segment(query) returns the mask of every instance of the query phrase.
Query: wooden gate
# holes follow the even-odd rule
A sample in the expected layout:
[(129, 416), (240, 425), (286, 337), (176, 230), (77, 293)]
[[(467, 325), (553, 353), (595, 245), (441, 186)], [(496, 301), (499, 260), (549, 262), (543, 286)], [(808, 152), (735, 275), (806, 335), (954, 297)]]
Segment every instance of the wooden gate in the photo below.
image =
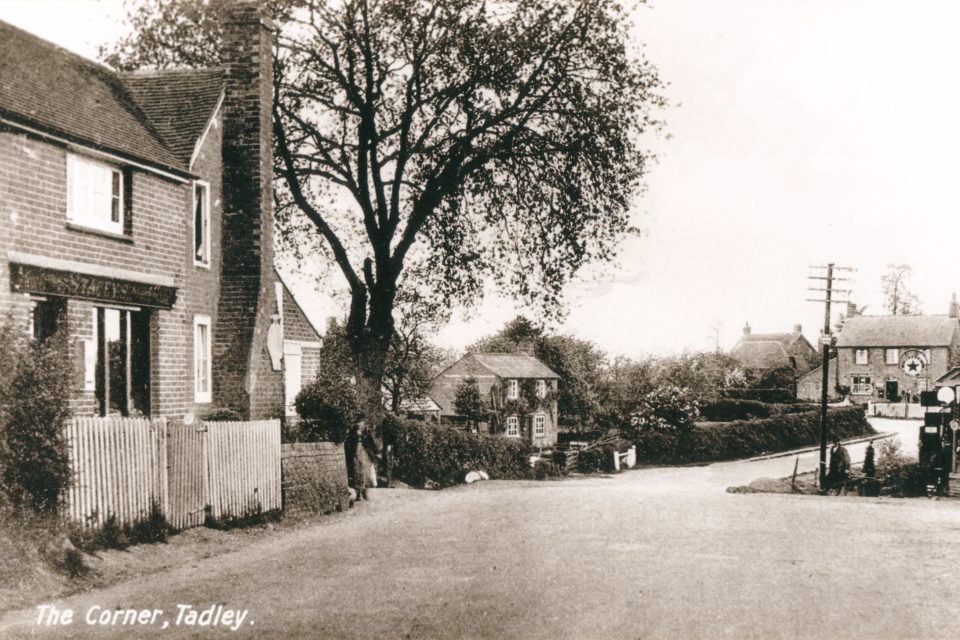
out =
[(243, 517), (257, 513), (281, 509), (281, 457), (280, 424), (278, 420), (242, 422), (213, 422), (203, 423), (206, 428), (207, 488), (207, 502), (215, 519)]
[(168, 512), (166, 419), (132, 418), (88, 418), (73, 418), (66, 424), (66, 436), (71, 472), (71, 482), (64, 497), (66, 515), (72, 520), (88, 526), (101, 526), (112, 516), (120, 526), (147, 519), (154, 505), (164, 513)]
[(167, 518), (173, 528), (178, 530), (203, 525), (205, 516), (206, 494), (206, 459), (204, 448), (206, 441), (205, 427), (196, 424), (190, 425), (179, 424), (171, 426), (168, 432), (169, 468), (169, 509)]

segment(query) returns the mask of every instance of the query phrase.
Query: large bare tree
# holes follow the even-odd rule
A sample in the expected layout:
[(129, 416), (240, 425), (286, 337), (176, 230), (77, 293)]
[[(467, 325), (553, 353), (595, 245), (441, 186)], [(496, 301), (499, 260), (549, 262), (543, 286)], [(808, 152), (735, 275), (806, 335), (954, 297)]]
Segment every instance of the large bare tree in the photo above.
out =
[[(380, 410), (379, 389), (395, 325), (394, 314), (400, 289), (418, 287), (440, 308), (476, 301), (490, 286), (553, 314), (561, 308), (563, 287), (586, 263), (611, 261), (631, 227), (629, 211), (650, 162), (640, 136), (659, 125), (655, 117), (663, 105), (658, 74), (630, 43), (630, 17), (619, 0), (277, 0), (267, 3), (278, 24), (275, 115), (280, 231), (300, 244), (313, 238), (337, 266), (349, 289), (350, 309), (346, 328), (370, 414)], [(128, 12), (136, 33), (103, 54), (116, 67), (214, 64), (224, 0), (148, 0)]]

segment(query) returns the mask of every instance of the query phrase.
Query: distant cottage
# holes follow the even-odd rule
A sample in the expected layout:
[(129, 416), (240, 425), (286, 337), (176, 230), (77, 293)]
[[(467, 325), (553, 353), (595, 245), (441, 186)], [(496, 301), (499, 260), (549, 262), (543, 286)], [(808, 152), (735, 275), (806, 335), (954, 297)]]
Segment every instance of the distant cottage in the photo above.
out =
[(775, 333), (753, 334), (748, 322), (744, 327), (742, 336), (731, 352), (731, 356), (738, 360), (745, 369), (764, 370), (786, 367), (793, 369), (798, 376), (805, 374), (815, 367), (819, 354), (803, 335), (801, 325), (794, 325), (792, 333)]
[(489, 411), (487, 420), (481, 422), (480, 431), (525, 440), (534, 446), (551, 446), (556, 444), (558, 419), (556, 394), (560, 377), (539, 360), (525, 353), (468, 353), (441, 373), (435, 380), (430, 391), (430, 397), (439, 405), (442, 421), (465, 429), (467, 420), (456, 412), (456, 400), (457, 388), (470, 379), (475, 379)]

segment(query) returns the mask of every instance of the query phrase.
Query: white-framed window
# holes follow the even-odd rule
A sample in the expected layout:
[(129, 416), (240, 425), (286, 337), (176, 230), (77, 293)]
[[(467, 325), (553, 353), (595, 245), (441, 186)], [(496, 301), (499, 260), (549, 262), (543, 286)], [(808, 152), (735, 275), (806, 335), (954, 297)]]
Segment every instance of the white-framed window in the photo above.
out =
[(545, 422), (546, 422), (544, 414), (538, 414), (533, 417), (534, 435), (537, 436), (545, 436)]
[(508, 437), (519, 437), (519, 420), (517, 416), (509, 416), (506, 420), (506, 428), (505, 435)]
[(123, 174), (118, 167), (72, 153), (67, 155), (67, 219), (70, 223), (102, 231), (119, 234), (123, 234)]
[(509, 400), (514, 400), (518, 399), (519, 395), (519, 381), (515, 379), (507, 380), (507, 387), (506, 398)]
[(538, 398), (544, 398), (546, 395), (546, 380), (537, 380), (536, 387), (536, 394)]
[(208, 183), (201, 181), (195, 181), (193, 191), (193, 233), (194, 265), (210, 268), (210, 222), (209, 189)]
[(873, 390), (872, 380), (871, 376), (865, 375), (854, 375), (852, 378), (851, 393), (854, 395), (873, 395)]
[(885, 361), (887, 365), (899, 365), (899, 349), (895, 348), (889, 348), (885, 350)]
[(194, 319), (194, 365), (195, 403), (208, 403), (212, 401), (211, 382), (211, 321), (209, 316), (197, 315)]
[(868, 364), (869, 360), (869, 353), (868, 349), (855, 349), (855, 364), (860, 365), (864, 365)]

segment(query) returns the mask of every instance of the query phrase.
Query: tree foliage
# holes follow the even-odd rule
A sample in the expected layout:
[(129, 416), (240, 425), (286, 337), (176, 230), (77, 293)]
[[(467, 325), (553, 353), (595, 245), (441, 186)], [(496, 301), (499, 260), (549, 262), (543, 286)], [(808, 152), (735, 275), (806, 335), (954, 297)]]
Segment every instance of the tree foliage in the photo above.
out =
[(486, 419), (490, 411), (481, 394), (477, 379), (473, 377), (468, 377), (456, 388), (455, 393), (454, 405), (456, 413), (466, 418), (472, 430), (474, 430), (478, 422)]
[(909, 280), (912, 274), (912, 268), (907, 264), (892, 264), (887, 264), (887, 271), (881, 278), (883, 301), (884, 307), (893, 315), (915, 315), (921, 312), (919, 298), (909, 290)]
[[(657, 70), (627, 48), (629, 19), (619, 0), (438, 0), (428, 3), (411, 0), (300, 0), (269, 3), (280, 28), (276, 73), (275, 127), (282, 234), (304, 220), (342, 272), (352, 297), (347, 332), (362, 374), (378, 387), (394, 326), (394, 312), (398, 291), (417, 283), (446, 303), (475, 301), (490, 282), (550, 313), (558, 310), (563, 285), (587, 263), (610, 260), (630, 228), (629, 206), (641, 187), (650, 157), (640, 148), (641, 135), (658, 125), (654, 114), (663, 104)], [(129, 14), (137, 32), (105, 57), (116, 66), (211, 64), (226, 1), (154, 0)]]

